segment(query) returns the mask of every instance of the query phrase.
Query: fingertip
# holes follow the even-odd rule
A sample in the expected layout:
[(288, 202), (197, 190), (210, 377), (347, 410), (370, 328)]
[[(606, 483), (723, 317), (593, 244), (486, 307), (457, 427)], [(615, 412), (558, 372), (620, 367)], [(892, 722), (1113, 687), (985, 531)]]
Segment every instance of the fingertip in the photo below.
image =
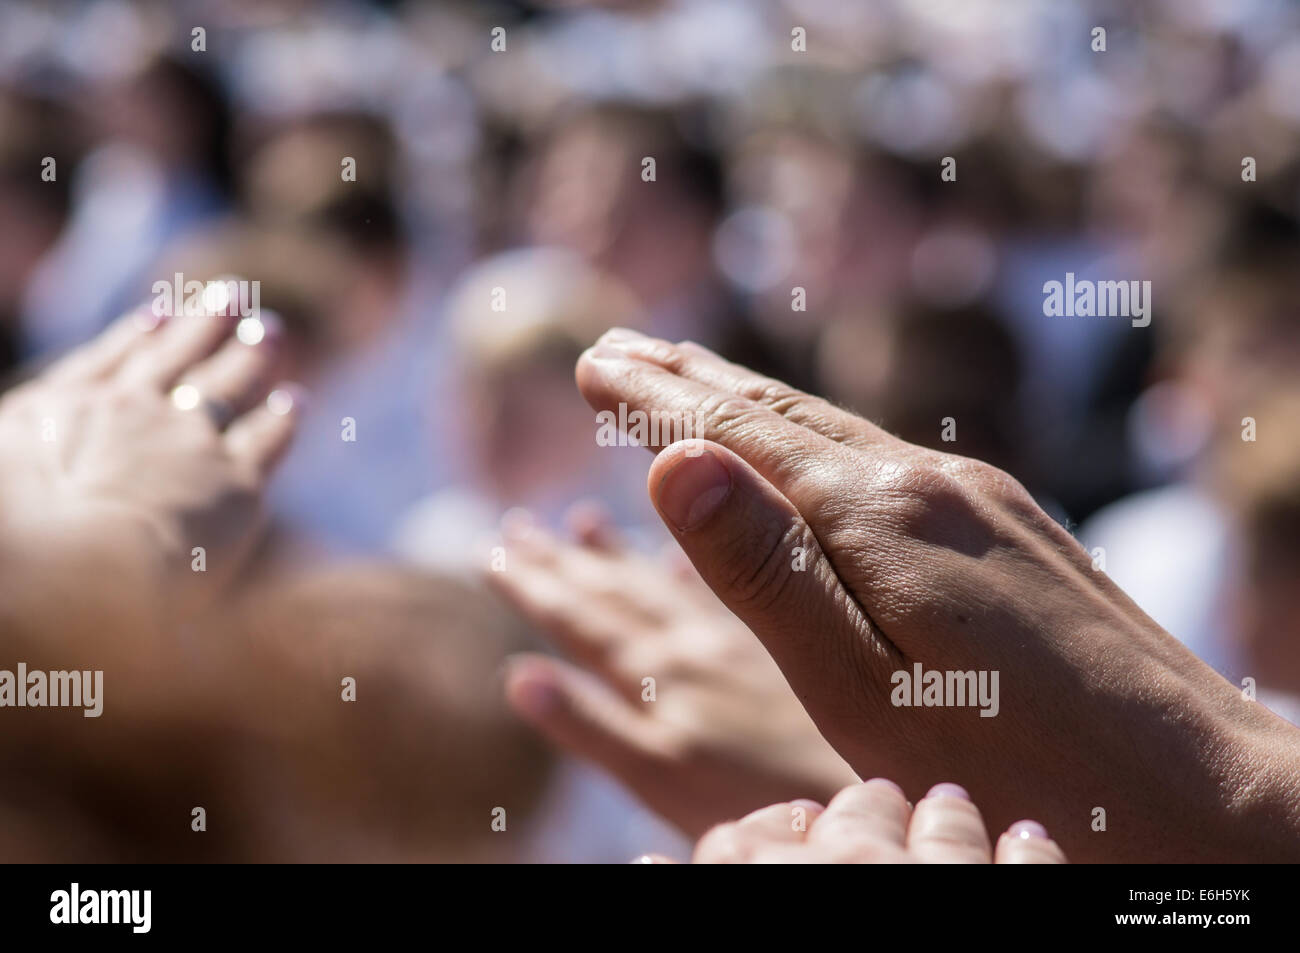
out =
[(960, 785), (950, 782), (941, 782), (931, 787), (925, 796), (927, 798), (934, 798), (945, 797), (968, 801), (971, 800), (969, 793)]
[(861, 788), (878, 787), (887, 790), (891, 790), (901, 796), (906, 800), (906, 795), (903, 789), (895, 782), (887, 778), (879, 777), (875, 777), (860, 782), (858, 786)]
[(617, 343), (642, 340), (648, 340), (647, 336), (641, 332), (622, 326), (618, 326), (610, 328), (597, 339), (597, 344), (604, 343)]
[(1008, 837), (1027, 840), (1033, 838), (1044, 840), (1050, 840), (1048, 833), (1043, 825), (1036, 821), (1027, 819), (1016, 822), (1010, 826), (1005, 833)]
[(538, 531), (539, 527), (536, 519), (530, 510), (524, 507), (518, 506), (507, 509), (502, 515), (500, 521), (500, 530), (503, 539), (508, 542), (523, 542)]
[(1064, 864), (1068, 862), (1064, 852), (1040, 823), (1032, 820), (1023, 820), (1011, 825), (998, 839), (995, 852), (995, 864)]
[(293, 383), (283, 383), (270, 391), (261, 405), (233, 422), (226, 430), (226, 439), (233, 454), (244, 459), (255, 471), (265, 477), (277, 464), (290, 444), (307, 401), (305, 388)]
[(615, 548), (619, 542), (618, 535), (611, 512), (603, 502), (595, 499), (582, 499), (571, 505), (564, 515), (564, 522), (569, 531), (578, 542), (590, 548)]
[(593, 407), (606, 409), (617, 406), (622, 397), (615, 381), (620, 371), (628, 369), (632, 363), (628, 354), (611, 343), (599, 341), (580, 355), (575, 367), (575, 382), (584, 399)]
[(507, 662), (505, 673), (505, 696), (512, 709), (532, 721), (545, 721), (563, 706), (563, 693), (554, 669), (537, 656), (523, 655), (510, 658)]

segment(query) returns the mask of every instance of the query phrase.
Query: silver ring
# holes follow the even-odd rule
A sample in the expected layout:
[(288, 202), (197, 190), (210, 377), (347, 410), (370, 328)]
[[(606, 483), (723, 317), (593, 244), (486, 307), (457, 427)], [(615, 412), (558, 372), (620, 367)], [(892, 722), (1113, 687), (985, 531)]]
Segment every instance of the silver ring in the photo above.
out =
[(183, 411), (201, 410), (209, 419), (217, 430), (224, 430), (235, 416), (232, 404), (223, 399), (202, 394), (194, 384), (183, 383), (176, 386), (171, 393), (171, 401), (174, 407)]
[(231, 423), (235, 416), (232, 404), (228, 401), (219, 398), (205, 397), (201, 403), (203, 409), (217, 430), (222, 431)]

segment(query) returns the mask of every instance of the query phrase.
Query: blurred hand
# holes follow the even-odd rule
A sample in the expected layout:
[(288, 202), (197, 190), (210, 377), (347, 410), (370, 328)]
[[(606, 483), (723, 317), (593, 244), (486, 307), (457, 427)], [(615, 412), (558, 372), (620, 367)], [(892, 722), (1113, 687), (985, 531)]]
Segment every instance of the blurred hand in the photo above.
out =
[[(276, 348), (273, 333), (252, 346), (229, 336), (236, 319), (225, 316), (176, 317), (160, 322), (144, 311), (128, 316), (27, 383), (13, 389), (0, 402), (0, 441), (7, 450), (0, 466), (0, 558), (10, 579), (26, 580), (25, 594), (61, 587), (81, 592), (110, 576), (114, 590), (127, 585), (132, 602), (160, 606), (166, 614), (186, 613), (234, 574), (254, 537), (260, 494), (269, 471), (289, 441), (295, 423), (292, 392), (284, 389), (267, 401)], [(203, 547), (206, 572), (194, 571), (194, 548)]]
[(824, 807), (812, 802), (780, 803), (752, 813), (742, 819), (716, 827), (697, 843), (693, 863), (817, 863), (862, 864), (932, 863), (1065, 864), (1065, 855), (1037, 821), (1020, 821), (1001, 835), (993, 851), (980, 812), (960, 787), (950, 784), (936, 785), (913, 809), (898, 786), (889, 780), (875, 779), (845, 788)]
[[(913, 793), (940, 772), (950, 773), (991, 810), (994, 827), (1034, 810), (1076, 860), (1262, 860), (1300, 857), (1300, 806), (1293, 798), (1300, 734), (1248, 700), (1144, 615), (1010, 476), (980, 462), (907, 445), (853, 414), (723, 360), (705, 349), (616, 330), (583, 356), (576, 371), (580, 389), (596, 409), (667, 413), (693, 422), (699, 440), (679, 441), (658, 454), (647, 477), (651, 497), (670, 530), (713, 591), (763, 642), (825, 736), (861, 776), (892, 775)], [(999, 673), (1000, 701), (995, 718), (967, 706), (902, 707), (895, 673), (913, 673), (916, 662), (926, 671)]]
[[(514, 656), (507, 675), (507, 695), (513, 706), (554, 743), (614, 774), (654, 809), (695, 838), (720, 820), (737, 816), (775, 800), (804, 797), (825, 799), (857, 777), (821, 736), (765, 650), (686, 565), (677, 570), (628, 550), (602, 521), (579, 526), (580, 545), (559, 541), (540, 527), (507, 522), (507, 570), (487, 574), (497, 589), (586, 671), (543, 655)], [(646, 700), (645, 678), (654, 678), (654, 699)]]
[[(532, 856), (528, 833), (550, 761), (542, 741), (509, 711), (497, 688), (497, 670), (523, 633), (508, 611), (476, 586), (379, 563), (350, 562), (278, 572), (273, 568), (229, 592), (196, 619), (186, 638), (160, 638), (144, 652), (113, 619), (101, 619), (97, 629), (45, 642), (17, 656), (53, 669), (72, 669), (99, 655), (105, 669), (103, 718), (59, 717), (45, 708), (4, 708), (0, 722), (0, 860), (5, 863), (502, 862)], [(490, 806), (508, 808), (511, 834), (491, 831)], [(205, 807), (210, 828), (199, 835), (190, 826), (196, 803)], [(357, 703), (343, 700), (343, 676), (354, 679)]]

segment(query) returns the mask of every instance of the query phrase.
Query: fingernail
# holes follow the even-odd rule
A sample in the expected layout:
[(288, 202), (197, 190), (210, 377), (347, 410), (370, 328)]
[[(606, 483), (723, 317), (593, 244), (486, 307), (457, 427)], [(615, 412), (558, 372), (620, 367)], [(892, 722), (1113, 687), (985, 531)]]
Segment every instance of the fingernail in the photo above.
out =
[(622, 361), (627, 360), (627, 355), (622, 351), (608, 344), (599, 343), (585, 351), (585, 356), (589, 359), (599, 361)]
[(732, 483), (730, 472), (713, 453), (707, 451), (696, 456), (686, 455), (662, 478), (657, 497), (658, 505), (670, 522), (680, 531), (684, 532), (696, 528), (708, 519), (722, 504), (731, 493)]
[(607, 330), (600, 338), (597, 347), (602, 343), (616, 344), (641, 340), (645, 340), (646, 336), (636, 331), (627, 328), (618, 327)]
[(947, 797), (956, 798), (969, 801), (970, 797), (967, 791), (962, 787), (954, 783), (945, 782), (934, 785), (926, 794), (926, 798), (941, 797)]
[(896, 783), (889, 779), (876, 777), (871, 779), (863, 783), (878, 784), (886, 785), (892, 788), (900, 794), (904, 794), (902, 788)]
[(1034, 820), (1022, 820), (1011, 825), (1007, 832), (1010, 836), (1025, 839), (1035, 838), (1048, 839), (1049, 835), (1044, 826)]
[(792, 807), (801, 807), (807, 810), (824, 810), (825, 806), (819, 802), (809, 799), (802, 799), (796, 799), (790, 802)]
[(152, 332), (162, 325), (166, 317), (166, 313), (155, 309), (155, 306), (143, 305), (136, 309), (134, 320), (141, 331), (145, 333)]
[(514, 685), (511, 695), (513, 700), (527, 715), (538, 718), (547, 716), (560, 707), (560, 695), (552, 684), (535, 678), (526, 678)]

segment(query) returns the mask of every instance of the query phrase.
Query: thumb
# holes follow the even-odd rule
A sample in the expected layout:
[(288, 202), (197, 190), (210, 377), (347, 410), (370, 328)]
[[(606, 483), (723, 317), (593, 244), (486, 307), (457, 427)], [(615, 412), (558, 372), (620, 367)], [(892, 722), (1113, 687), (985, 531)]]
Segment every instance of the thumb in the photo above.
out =
[(814, 691), (822, 698), (856, 706), (853, 712), (830, 711), (819, 705), (818, 722), (844, 716), (860, 719), (864, 665), (870, 684), (881, 685), (880, 701), (887, 706), (889, 676), (902, 656), (880, 633), (841, 582), (811, 528), (788, 499), (739, 456), (711, 441), (687, 440), (670, 445), (658, 454), (647, 477), (650, 496), (662, 519), (714, 594), (759, 637), (801, 700)]

